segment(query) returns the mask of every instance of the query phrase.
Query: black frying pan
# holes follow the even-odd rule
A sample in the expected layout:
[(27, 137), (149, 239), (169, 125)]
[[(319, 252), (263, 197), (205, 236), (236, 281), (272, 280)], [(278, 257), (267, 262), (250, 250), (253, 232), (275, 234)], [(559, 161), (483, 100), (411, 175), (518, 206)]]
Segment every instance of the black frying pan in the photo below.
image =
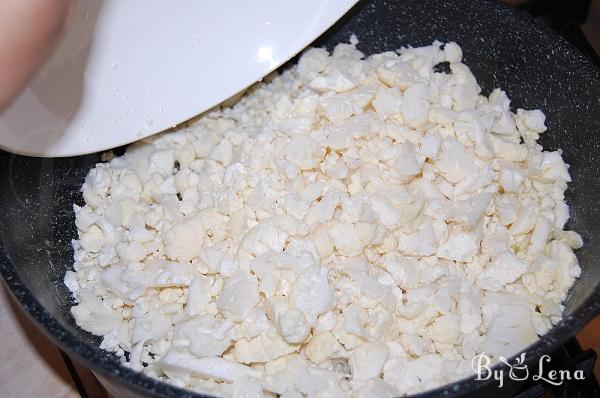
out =
[[(541, 355), (555, 350), (600, 311), (600, 244), (600, 134), (600, 72), (566, 42), (522, 13), (493, 2), (460, 0), (420, 1), (364, 0), (314, 44), (331, 48), (337, 43), (347, 41), (352, 32), (360, 38), (359, 49), (368, 54), (397, 49), (406, 45), (429, 45), (435, 40), (459, 42), (463, 49), (465, 62), (470, 66), (486, 94), (496, 87), (506, 89), (514, 108), (540, 108), (546, 113), (549, 130), (542, 136), (541, 143), (548, 149), (562, 148), (573, 178), (566, 195), (572, 211), (569, 227), (583, 235), (585, 246), (576, 253), (583, 271), (567, 300), (563, 320), (526, 351), (529, 364), (536, 363)], [(93, 369), (122, 396), (124, 389), (146, 396), (199, 396), (148, 378), (120, 365), (116, 357), (98, 348), (100, 339), (78, 328), (69, 312), (72, 304), (69, 293), (62, 282), (65, 271), (72, 266), (71, 240), (76, 236), (72, 203), (83, 203), (79, 189), (88, 170), (99, 160), (99, 154), (59, 159), (43, 159), (23, 157), (0, 152), (0, 270), (7, 284), (23, 307), (48, 335), (63, 349)], [(496, 390), (496, 383), (467, 379), (425, 394), (427, 396), (475, 394), (506, 395), (515, 388), (510, 384), (501, 391)]]

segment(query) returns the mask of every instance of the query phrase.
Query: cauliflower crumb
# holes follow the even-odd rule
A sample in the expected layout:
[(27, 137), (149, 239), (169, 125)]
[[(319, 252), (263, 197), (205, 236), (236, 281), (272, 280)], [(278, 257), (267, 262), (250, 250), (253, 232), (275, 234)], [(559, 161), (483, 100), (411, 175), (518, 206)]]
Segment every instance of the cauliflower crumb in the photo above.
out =
[[(485, 97), (466, 64), (460, 46), (453, 42), (366, 56), (356, 48), (357, 38), (332, 50), (307, 49), (296, 65), (252, 88), (233, 107), (216, 110), (173, 132), (160, 134), (130, 146), (122, 157), (107, 156), (88, 173), (81, 191), (86, 205), (74, 207), (78, 239), (74, 241), (75, 263), (63, 280), (76, 299), (71, 311), (79, 327), (102, 337), (101, 348), (117, 353), (128, 367), (161, 380), (203, 393), (229, 397), (392, 397), (422, 392), (471, 375), (470, 358), (484, 350), (495, 361), (523, 350), (560, 319), (563, 301), (580, 270), (573, 251), (584, 244), (577, 232), (563, 230), (570, 213), (563, 194), (571, 177), (559, 151), (547, 152), (536, 141), (546, 130), (546, 117), (541, 110), (510, 110), (510, 100), (500, 88)], [(439, 63), (447, 64), (448, 73), (439, 73)]]

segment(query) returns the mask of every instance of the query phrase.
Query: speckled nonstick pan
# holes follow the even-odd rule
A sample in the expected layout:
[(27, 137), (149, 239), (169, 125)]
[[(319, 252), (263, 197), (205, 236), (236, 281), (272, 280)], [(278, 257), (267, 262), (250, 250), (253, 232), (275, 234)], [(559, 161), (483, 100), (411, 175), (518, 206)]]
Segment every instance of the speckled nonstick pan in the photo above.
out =
[[(572, 218), (568, 226), (583, 235), (585, 246), (576, 252), (583, 271), (567, 300), (564, 319), (527, 351), (527, 360), (534, 364), (542, 354), (551, 352), (574, 334), (600, 310), (600, 75), (594, 66), (562, 39), (522, 13), (493, 2), (460, 0), (428, 1), (415, 0), (397, 1), (363, 1), (314, 44), (330, 48), (349, 39), (352, 32), (360, 39), (359, 49), (368, 54), (397, 49), (405, 45), (428, 45), (434, 40), (458, 42), (463, 47), (465, 61), (471, 68), (487, 95), (495, 87), (506, 89), (514, 107), (539, 108), (546, 112), (548, 129), (540, 141), (548, 149), (562, 148), (566, 162), (570, 164), (573, 181), (566, 192)], [(83, 203), (79, 189), (87, 172), (99, 159), (99, 154), (63, 159), (36, 159), (0, 153), (0, 270), (8, 286), (25, 310), (60, 347), (94, 369), (118, 396), (200, 396), (148, 378), (120, 365), (116, 357), (98, 348), (100, 339), (78, 328), (69, 312), (70, 294), (62, 283), (63, 275), (72, 265), (71, 239), (76, 237), (72, 208), (72, 203)], [(509, 383), (501, 392), (495, 388), (496, 383), (467, 379), (424, 394), (423, 396), (493, 395), (506, 396), (515, 388)]]

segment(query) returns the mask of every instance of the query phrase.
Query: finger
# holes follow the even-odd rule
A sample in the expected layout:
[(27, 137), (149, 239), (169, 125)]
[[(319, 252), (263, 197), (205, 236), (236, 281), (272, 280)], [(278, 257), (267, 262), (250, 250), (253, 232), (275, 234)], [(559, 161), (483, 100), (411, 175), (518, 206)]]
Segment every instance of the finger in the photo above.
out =
[(0, 0), (0, 110), (4, 109), (10, 102), (25, 86), (29, 80), (47, 58), (60, 39), (72, 12), (72, 0)]

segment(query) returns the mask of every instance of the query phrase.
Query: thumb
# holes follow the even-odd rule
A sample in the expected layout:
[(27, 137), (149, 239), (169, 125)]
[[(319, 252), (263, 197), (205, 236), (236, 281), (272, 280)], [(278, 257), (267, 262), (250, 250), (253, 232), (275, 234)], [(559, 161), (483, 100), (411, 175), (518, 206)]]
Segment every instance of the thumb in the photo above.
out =
[(64, 31), (72, 12), (73, 4), (71, 0), (0, 0), (0, 24), (2, 31), (0, 38), (0, 111), (8, 106), (13, 98), (24, 88), (29, 80), (48, 57), (58, 42)]

